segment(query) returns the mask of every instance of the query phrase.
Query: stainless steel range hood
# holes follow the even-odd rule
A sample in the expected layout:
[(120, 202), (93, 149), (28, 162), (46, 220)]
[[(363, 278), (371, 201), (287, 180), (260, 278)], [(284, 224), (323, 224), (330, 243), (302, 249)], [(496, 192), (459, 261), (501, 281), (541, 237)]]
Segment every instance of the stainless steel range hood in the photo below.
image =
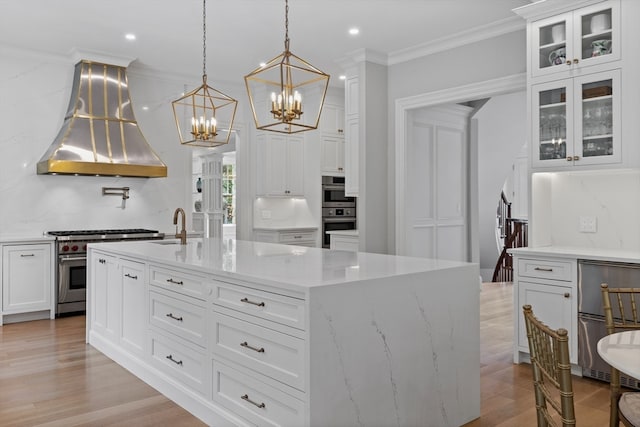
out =
[(76, 64), (70, 103), (62, 127), (54, 141), (37, 165), (37, 174), (58, 174), (148, 177), (167, 177), (167, 168), (147, 142), (140, 130), (134, 116), (129, 92), (125, 67), (83, 60)]

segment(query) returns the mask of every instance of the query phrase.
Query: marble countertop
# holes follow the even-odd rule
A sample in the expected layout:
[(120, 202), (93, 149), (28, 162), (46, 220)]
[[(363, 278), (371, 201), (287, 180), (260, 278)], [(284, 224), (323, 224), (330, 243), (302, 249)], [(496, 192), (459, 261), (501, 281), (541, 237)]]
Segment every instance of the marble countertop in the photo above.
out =
[(180, 245), (178, 240), (119, 242), (89, 244), (90, 248), (114, 251), (124, 256), (128, 256), (169, 267), (174, 266), (188, 269), (196, 272), (211, 273), (221, 276), (227, 276), (241, 280), (254, 281), (296, 291), (304, 291), (311, 288), (322, 286), (424, 272), (444, 270), (465, 266), (478, 266), (474, 264), (452, 261), (344, 251), (334, 251), (316, 248), (227, 239), (200, 238), (188, 240), (187, 245)]
[(7, 243), (12, 242), (17, 243), (40, 242), (45, 242), (54, 241), (55, 237), (42, 234), (44, 233), (22, 233), (16, 234), (6, 233), (2, 233), (0, 236), (0, 243)]
[(359, 231), (357, 230), (334, 230), (332, 231), (326, 231), (325, 234), (334, 235), (346, 236), (351, 237), (359, 237)]
[(581, 259), (631, 263), (640, 263), (640, 251), (635, 251), (612, 249), (586, 248), (582, 247), (558, 246), (544, 246), (542, 247), (537, 247), (517, 248), (509, 249), (508, 252), (515, 255), (548, 256), (559, 258)]

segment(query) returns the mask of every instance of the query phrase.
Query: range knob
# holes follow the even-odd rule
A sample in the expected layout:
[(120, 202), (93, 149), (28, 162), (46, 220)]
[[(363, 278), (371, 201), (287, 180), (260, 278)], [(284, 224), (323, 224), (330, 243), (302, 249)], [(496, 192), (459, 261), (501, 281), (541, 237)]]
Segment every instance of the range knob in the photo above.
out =
[(65, 252), (69, 251), (69, 249), (70, 249), (68, 245), (64, 245), (62, 248), (62, 251)]
[(87, 250), (87, 246), (85, 243), (82, 248), (85, 252)]
[(71, 248), (71, 250), (75, 252), (76, 251), (78, 250), (78, 246), (77, 245), (73, 245)]

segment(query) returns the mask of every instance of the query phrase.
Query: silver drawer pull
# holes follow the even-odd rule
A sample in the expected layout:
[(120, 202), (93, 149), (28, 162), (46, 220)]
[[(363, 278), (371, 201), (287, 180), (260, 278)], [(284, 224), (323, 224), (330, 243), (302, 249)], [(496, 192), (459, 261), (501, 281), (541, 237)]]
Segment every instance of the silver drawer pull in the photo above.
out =
[(182, 366), (183, 364), (182, 360), (175, 360), (171, 354), (167, 356), (166, 355), (166, 360), (167, 359), (173, 362), (178, 365)]
[(258, 303), (253, 301), (247, 300), (249, 299), (245, 297), (240, 300), (242, 302), (255, 305), (260, 307), (264, 307), (265, 305), (265, 303), (263, 302)]
[(138, 279), (137, 274), (136, 276), (132, 275), (131, 275), (127, 273), (126, 275), (125, 273), (125, 277), (126, 277), (136, 280)]
[(166, 314), (166, 317), (168, 317), (181, 322), (183, 321), (183, 317), (181, 316), (182, 317), (177, 317), (172, 314), (173, 313), (170, 313)]
[(303, 237), (301, 235), (297, 235), (293, 237), (296, 239), (300, 239)]
[(241, 400), (242, 399), (254, 405), (259, 408), (266, 408), (266, 404), (262, 403), (259, 404), (253, 401), (249, 398), (248, 394), (244, 394), (246, 395), (241, 396)]
[(260, 353), (264, 353), (265, 352), (264, 348), (261, 347), (261, 348), (254, 347), (250, 345), (245, 341), (245, 342), (240, 343), (240, 346), (253, 350)]
[(36, 255), (32, 253), (33, 254), (22, 254), (19, 256), (24, 257), (33, 257)]
[(539, 271), (551, 272), (554, 270), (551, 268), (545, 268), (539, 267), (535, 267), (534, 270)]
[(174, 279), (170, 278), (166, 280), (167, 282), (179, 285), (183, 285), (183, 281), (175, 281)]

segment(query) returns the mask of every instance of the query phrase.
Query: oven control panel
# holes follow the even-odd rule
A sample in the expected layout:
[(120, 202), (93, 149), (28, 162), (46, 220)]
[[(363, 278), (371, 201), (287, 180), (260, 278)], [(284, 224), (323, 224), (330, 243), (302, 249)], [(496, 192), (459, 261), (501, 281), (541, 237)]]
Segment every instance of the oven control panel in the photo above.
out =
[(355, 217), (355, 208), (322, 208), (322, 217)]

